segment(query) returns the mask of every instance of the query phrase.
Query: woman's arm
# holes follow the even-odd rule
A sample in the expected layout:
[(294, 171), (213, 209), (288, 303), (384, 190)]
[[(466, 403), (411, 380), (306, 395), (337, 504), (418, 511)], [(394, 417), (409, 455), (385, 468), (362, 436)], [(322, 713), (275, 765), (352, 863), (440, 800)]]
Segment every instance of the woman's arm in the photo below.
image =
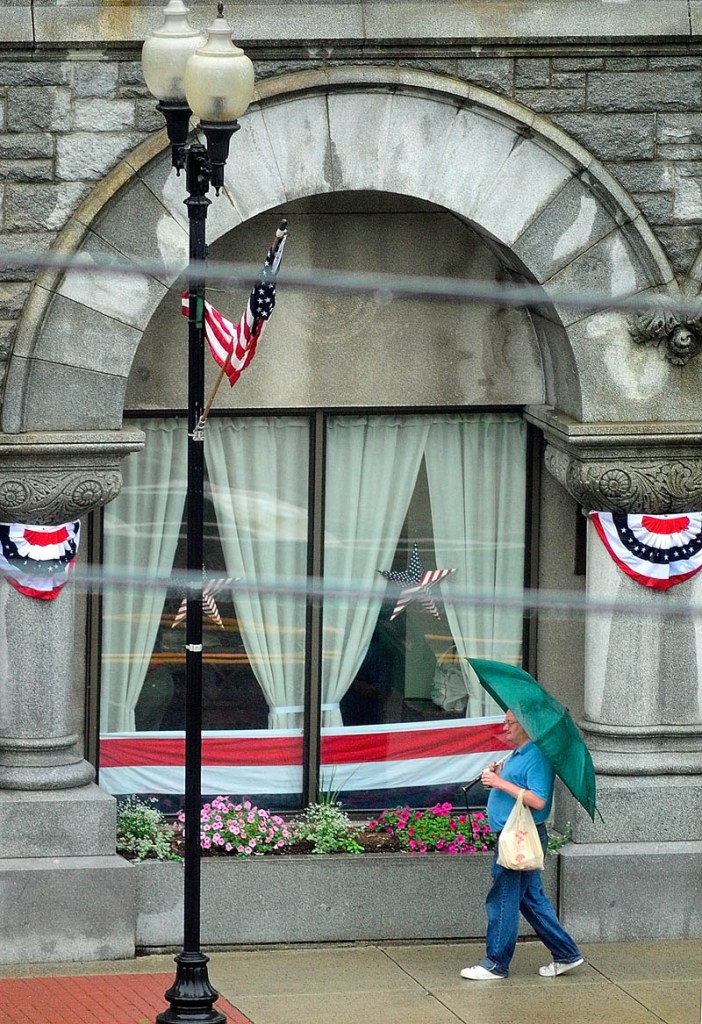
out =
[[(499, 789), (505, 792), (516, 800), (522, 787), (503, 779), (497, 772), (486, 769), (481, 776), (481, 782), (487, 788), (494, 788)], [(535, 793), (528, 789), (524, 789), (523, 794), (523, 803), (534, 810), (541, 810), (545, 807), (546, 801)]]

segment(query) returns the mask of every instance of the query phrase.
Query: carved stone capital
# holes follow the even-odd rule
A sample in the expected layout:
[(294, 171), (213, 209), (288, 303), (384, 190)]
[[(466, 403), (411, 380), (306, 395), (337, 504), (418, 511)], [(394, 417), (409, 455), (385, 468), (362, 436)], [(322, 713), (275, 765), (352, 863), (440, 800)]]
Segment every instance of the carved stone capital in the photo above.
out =
[(120, 491), (122, 482), (120, 464), (125, 456), (143, 448), (144, 434), (137, 430), (71, 433), (61, 432), (20, 434), (0, 434), (0, 522), (23, 522), (40, 525), (55, 525), (79, 518), (113, 500)]
[(610, 512), (662, 514), (702, 510), (702, 423), (628, 423), (582, 424), (557, 414), (552, 410), (541, 407), (529, 410), (527, 418), (542, 430), (547, 441), (545, 464), (549, 471), (584, 509)]
[(661, 356), (673, 364), (683, 366), (702, 350), (702, 315), (692, 316), (678, 315), (666, 306), (662, 298), (661, 308), (655, 311), (632, 315), (628, 319), (629, 331), (634, 342), (656, 348)]

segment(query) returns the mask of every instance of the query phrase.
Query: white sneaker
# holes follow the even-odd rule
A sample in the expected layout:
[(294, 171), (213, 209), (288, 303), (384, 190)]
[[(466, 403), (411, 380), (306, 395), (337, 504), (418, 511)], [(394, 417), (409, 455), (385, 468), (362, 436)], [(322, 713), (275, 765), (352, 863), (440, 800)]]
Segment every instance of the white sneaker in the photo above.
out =
[(461, 970), (460, 975), (465, 979), (482, 981), (483, 980), (504, 980), (504, 976), (489, 970), (479, 965), (468, 967)]
[(569, 962), (552, 962), (540, 968), (538, 974), (543, 977), (555, 977), (565, 973), (583, 964), (584, 959), (581, 957), (576, 960)]

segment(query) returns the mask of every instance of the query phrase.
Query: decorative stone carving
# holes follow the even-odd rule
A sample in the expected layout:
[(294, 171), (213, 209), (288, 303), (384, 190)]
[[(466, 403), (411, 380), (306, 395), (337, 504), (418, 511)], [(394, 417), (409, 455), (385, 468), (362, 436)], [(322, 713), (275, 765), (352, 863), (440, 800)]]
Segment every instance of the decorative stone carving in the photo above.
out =
[(526, 417), (542, 430), (547, 442), (544, 459), (547, 469), (585, 509), (612, 512), (662, 514), (702, 510), (702, 423), (653, 424), (581, 424), (546, 407), (531, 407)]
[(121, 489), (120, 462), (127, 454), (139, 450), (143, 444), (143, 435), (139, 430), (126, 431), (108, 431), (74, 434), (69, 433), (0, 435), (0, 521), (53, 525), (81, 517), (113, 500)]
[(702, 506), (702, 458), (685, 461), (667, 461), (641, 460), (633, 464), (627, 461), (585, 462), (557, 450), (548, 445), (545, 457), (546, 466), (580, 504), (589, 509), (625, 513), (634, 512), (660, 514), (699, 510)]
[(695, 317), (679, 316), (667, 309), (662, 308), (656, 311), (631, 316), (628, 321), (631, 338), (638, 344), (648, 345), (657, 348), (660, 354), (674, 365), (684, 365), (702, 350), (702, 314)]

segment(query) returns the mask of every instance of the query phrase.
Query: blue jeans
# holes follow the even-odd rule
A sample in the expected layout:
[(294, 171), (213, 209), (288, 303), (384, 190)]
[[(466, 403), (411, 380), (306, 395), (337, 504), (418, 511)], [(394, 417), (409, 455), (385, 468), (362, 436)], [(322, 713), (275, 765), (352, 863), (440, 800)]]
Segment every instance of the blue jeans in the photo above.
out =
[[(487, 920), (486, 955), (480, 962), (481, 966), (503, 976), (507, 975), (518, 937), (519, 912), (521, 912), (538, 937), (550, 951), (553, 961), (572, 962), (581, 958), (580, 950), (561, 924), (551, 903), (543, 890), (540, 871), (515, 871), (504, 868), (497, 864), (498, 849), (496, 847), (492, 868), (492, 885), (486, 899)], [(545, 825), (539, 825), (538, 829), (544, 850), (547, 842)]]

